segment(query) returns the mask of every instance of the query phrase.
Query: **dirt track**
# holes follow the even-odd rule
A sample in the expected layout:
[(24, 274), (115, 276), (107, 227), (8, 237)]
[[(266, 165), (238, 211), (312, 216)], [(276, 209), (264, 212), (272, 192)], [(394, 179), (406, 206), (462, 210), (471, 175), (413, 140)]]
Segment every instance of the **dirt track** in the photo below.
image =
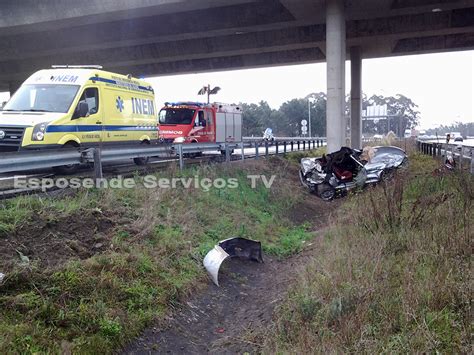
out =
[(260, 345), (252, 341), (252, 334), (267, 327), (271, 320), (275, 308), (285, 296), (288, 288), (300, 269), (304, 267), (308, 259), (316, 256), (319, 241), (330, 213), (338, 207), (339, 201), (325, 203), (314, 196), (308, 195), (301, 207), (289, 213), (289, 217), (296, 223), (303, 221), (313, 221), (315, 238), (308, 242), (304, 251), (283, 261), (264, 255), (264, 265), (244, 260), (232, 259), (225, 262), (219, 275), (220, 288), (216, 286), (210, 281), (205, 289), (195, 294), (164, 323), (148, 329), (134, 342), (123, 349), (123, 354), (147, 354), (178, 353), (183, 354), (210, 353), (239, 353), (248, 352), (253, 353), (260, 350)]

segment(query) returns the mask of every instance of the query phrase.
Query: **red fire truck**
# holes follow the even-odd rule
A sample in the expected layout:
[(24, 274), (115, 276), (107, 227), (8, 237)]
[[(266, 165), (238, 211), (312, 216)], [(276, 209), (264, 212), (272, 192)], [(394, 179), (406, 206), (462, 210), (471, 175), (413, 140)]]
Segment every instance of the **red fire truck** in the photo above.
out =
[(241, 106), (218, 103), (212, 103), (208, 104), (195, 102), (184, 102), (168, 103), (160, 110), (159, 115), (160, 136), (166, 143), (198, 143), (211, 142), (215, 143), (234, 142), (240, 142), (242, 139), (242, 113)]

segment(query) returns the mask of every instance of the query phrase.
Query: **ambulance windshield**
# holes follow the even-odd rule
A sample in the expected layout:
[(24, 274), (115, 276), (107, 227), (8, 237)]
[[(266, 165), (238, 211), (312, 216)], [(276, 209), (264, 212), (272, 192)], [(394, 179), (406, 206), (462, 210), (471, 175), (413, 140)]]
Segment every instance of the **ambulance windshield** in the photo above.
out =
[(67, 113), (74, 99), (79, 88), (79, 86), (75, 85), (40, 84), (35, 84), (33, 85), (22, 85), (5, 106), (4, 105), (3, 111), (22, 111), (45, 112), (54, 112)]
[(159, 123), (166, 125), (185, 125), (193, 123), (193, 118), (196, 111), (192, 109), (180, 108), (167, 108), (161, 110), (159, 114)]

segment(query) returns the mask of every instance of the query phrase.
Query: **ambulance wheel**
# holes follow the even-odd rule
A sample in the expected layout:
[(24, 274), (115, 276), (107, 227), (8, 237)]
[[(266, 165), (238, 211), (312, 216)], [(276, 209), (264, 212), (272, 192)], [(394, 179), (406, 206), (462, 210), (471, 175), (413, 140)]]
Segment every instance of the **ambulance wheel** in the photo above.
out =
[[(136, 165), (141, 166), (146, 165), (149, 161), (149, 157), (136, 157), (138, 158), (134, 158), (133, 160)], [(148, 141), (144, 141), (140, 144), (141, 146), (145, 145), (149, 145), (151, 143)]]
[[(67, 165), (54, 167), (53, 168), (56, 174), (69, 175), (74, 174), (78, 169), (80, 165), (78, 164), (71, 164)], [(78, 144), (74, 142), (69, 142), (65, 144), (64, 143), (63, 148), (68, 149), (75, 149), (79, 148)]]

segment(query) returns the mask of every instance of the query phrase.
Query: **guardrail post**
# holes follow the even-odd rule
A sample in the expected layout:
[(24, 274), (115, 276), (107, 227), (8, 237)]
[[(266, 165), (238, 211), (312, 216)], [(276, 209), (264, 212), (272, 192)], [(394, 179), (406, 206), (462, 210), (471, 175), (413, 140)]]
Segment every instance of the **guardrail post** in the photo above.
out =
[(459, 162), (456, 161), (456, 157), (457, 159), (455, 152), (454, 146), (451, 146), (450, 148), (452, 159), (453, 157), (453, 160), (457, 166), (458, 168), (459, 166)]
[(463, 150), (464, 150), (462, 146), (461, 147), (459, 158), (459, 167), (462, 172), (463, 160)]
[(294, 143), (292, 140), (290, 144), (291, 144), (291, 152), (295, 151), (294, 150)]
[(259, 157), (259, 146), (258, 142), (255, 142), (255, 159), (258, 159)]
[(320, 145), (319, 140), (318, 138), (316, 141), (316, 145), (318, 149)]
[(225, 157), (226, 163), (230, 162), (230, 154), (229, 147), (228, 143), (225, 143)]
[(303, 141), (303, 152), (306, 148), (306, 141)]
[(297, 144), (297, 149), (299, 152), (300, 148), (300, 142), (298, 139)]
[(471, 174), (474, 174), (474, 148), (471, 148), (470, 152), (471, 154), (470, 171)]
[(279, 145), (277, 140), (275, 143), (276, 153), (277, 156), (279, 152)]
[(182, 144), (178, 144), (178, 148), (179, 164), (180, 170), (183, 170), (184, 168), (183, 152), (183, 148)]
[(94, 176), (96, 181), (102, 179), (103, 177), (102, 165), (101, 158), (101, 152), (100, 148), (94, 148), (93, 152), (94, 166)]
[(245, 160), (244, 144), (243, 140), (240, 144), (241, 150), (241, 160)]
[(268, 157), (268, 141), (265, 141), (265, 157)]
[(284, 154), (286, 154), (287, 150), (287, 142), (285, 141), (283, 142), (284, 146)]

